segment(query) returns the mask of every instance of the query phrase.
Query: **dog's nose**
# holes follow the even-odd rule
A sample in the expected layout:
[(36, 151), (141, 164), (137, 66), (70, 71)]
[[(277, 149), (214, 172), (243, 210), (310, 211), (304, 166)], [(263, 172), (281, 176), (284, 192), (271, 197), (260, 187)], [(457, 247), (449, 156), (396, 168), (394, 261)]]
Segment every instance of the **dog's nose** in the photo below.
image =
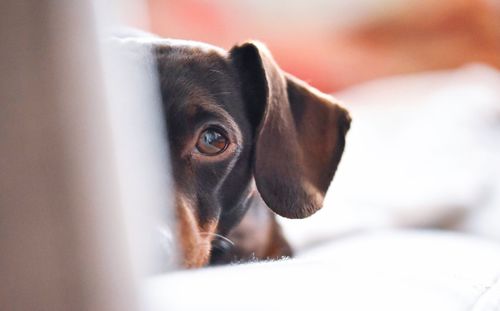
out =
[(223, 253), (227, 253), (228, 252), (232, 249), (233, 245), (228, 241), (225, 239), (221, 239), (223, 238), (216, 237), (212, 242), (212, 246), (214, 250), (216, 249)]
[(231, 252), (234, 246), (231, 242), (225, 239), (218, 237), (216, 237), (212, 242), (212, 248), (210, 258), (210, 264), (221, 264), (227, 262), (227, 258)]

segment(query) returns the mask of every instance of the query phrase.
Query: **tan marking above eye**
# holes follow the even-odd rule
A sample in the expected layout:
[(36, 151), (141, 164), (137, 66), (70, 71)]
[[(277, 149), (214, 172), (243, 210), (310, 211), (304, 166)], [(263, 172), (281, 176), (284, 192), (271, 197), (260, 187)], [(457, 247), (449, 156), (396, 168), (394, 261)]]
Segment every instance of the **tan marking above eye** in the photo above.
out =
[(204, 155), (212, 156), (217, 155), (225, 151), (229, 144), (229, 140), (222, 131), (213, 127), (211, 127), (201, 132), (196, 144), (196, 148), (198, 152)]

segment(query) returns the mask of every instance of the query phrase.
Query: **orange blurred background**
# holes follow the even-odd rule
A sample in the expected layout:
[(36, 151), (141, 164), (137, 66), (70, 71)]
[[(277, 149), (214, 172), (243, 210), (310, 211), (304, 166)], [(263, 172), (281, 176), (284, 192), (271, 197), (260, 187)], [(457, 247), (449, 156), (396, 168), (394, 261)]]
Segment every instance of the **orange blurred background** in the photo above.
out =
[(307, 0), (299, 1), (295, 0), (241, 0), (237, 1), (217, 0), (148, 0), (150, 31), (165, 37), (197, 40), (228, 48), (234, 44), (249, 39), (257, 39), (266, 43), (283, 69), (307, 81), (325, 92), (337, 91), (354, 84), (380, 77), (431, 70), (453, 68), (472, 62), (482, 62), (500, 68), (500, 2), (493, 0), (354, 0), (349, 1)]

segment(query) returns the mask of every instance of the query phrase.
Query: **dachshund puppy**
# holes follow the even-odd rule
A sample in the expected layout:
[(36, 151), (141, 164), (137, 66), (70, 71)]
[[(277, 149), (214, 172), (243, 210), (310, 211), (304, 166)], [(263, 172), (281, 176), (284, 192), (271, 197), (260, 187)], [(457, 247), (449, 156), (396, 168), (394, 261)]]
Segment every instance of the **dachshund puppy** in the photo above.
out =
[(333, 98), (322, 93), (280, 69), (265, 46), (258, 42), (246, 42), (227, 51), (202, 43), (157, 38), (146, 40), (156, 62), (173, 173), (178, 238), (184, 267), (193, 267), (252, 259), (276, 258), (292, 255), (291, 250), (275, 218), (275, 214), (289, 218), (305, 218), (322, 207), (323, 199), (341, 159), (350, 122), (348, 112), (337, 104)]

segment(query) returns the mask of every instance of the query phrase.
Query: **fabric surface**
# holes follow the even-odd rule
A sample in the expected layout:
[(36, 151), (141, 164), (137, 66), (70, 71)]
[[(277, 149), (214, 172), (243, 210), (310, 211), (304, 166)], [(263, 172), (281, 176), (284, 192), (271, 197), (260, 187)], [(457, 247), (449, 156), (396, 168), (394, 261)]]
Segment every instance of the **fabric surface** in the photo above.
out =
[(151, 279), (145, 287), (145, 296), (152, 310), (383, 310), (422, 310), (457, 311), (461, 310), (488, 311), (500, 310), (499, 282), (500, 274), (500, 247), (493, 243), (459, 234), (433, 231), (382, 231), (375, 233), (355, 235), (334, 241), (299, 255), (296, 259), (273, 262), (247, 264), (174, 273)]

